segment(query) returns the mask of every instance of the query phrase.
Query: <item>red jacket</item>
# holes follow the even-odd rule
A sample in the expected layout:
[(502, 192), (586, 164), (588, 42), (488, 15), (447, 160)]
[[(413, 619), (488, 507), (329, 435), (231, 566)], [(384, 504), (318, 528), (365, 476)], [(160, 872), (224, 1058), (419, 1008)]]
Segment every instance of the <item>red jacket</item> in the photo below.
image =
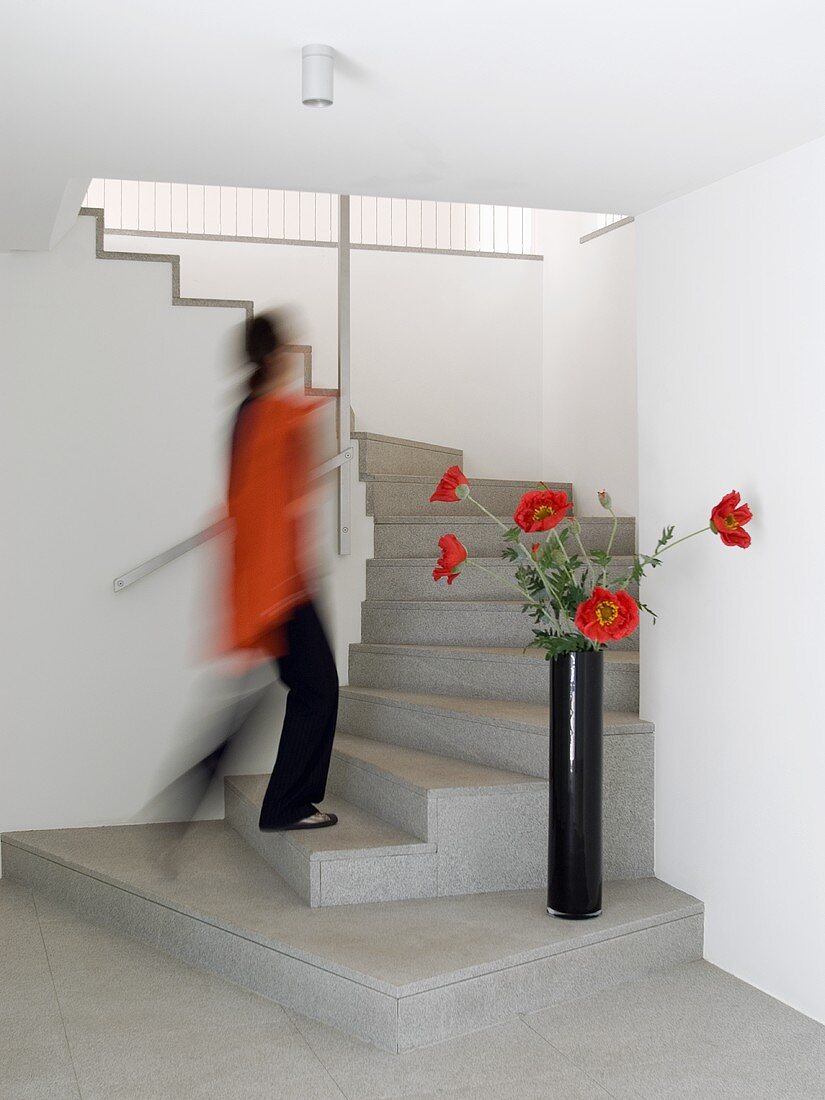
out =
[(312, 597), (301, 567), (304, 532), (301, 518), (309, 492), (311, 471), (316, 464), (311, 431), (306, 417), (322, 403), (276, 392), (253, 400), (242, 412), (232, 450), (228, 506), (233, 541), (230, 595), (230, 649), (261, 650), (276, 658), (286, 652), (284, 628), (294, 608)]

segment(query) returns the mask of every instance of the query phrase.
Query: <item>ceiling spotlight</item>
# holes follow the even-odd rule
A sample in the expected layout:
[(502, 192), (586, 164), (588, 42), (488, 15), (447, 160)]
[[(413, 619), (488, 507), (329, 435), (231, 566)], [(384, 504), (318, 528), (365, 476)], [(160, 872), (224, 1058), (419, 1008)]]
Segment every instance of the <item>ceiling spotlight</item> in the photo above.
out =
[(327, 107), (333, 104), (333, 81), (334, 51), (330, 46), (317, 44), (303, 46), (302, 52), (302, 101), (304, 105), (312, 107)]

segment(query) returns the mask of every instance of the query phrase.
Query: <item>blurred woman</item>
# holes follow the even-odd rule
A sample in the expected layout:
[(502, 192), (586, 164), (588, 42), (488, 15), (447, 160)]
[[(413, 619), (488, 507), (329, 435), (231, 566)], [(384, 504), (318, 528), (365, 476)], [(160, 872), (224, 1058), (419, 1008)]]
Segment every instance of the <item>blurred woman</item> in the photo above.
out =
[(262, 805), (259, 827), (264, 831), (329, 827), (337, 823), (336, 815), (319, 811), (316, 805), (324, 796), (337, 717), (338, 681), (333, 655), (312, 598), (309, 558), (310, 479), (315, 460), (309, 416), (320, 404), (287, 392), (287, 360), (275, 315), (265, 314), (254, 317), (246, 327), (246, 351), (249, 363), (248, 391), (239, 408), (232, 437), (228, 499), (228, 510), (234, 537), (231, 583), (231, 648), (271, 658), (288, 692), (286, 711), (275, 765)]

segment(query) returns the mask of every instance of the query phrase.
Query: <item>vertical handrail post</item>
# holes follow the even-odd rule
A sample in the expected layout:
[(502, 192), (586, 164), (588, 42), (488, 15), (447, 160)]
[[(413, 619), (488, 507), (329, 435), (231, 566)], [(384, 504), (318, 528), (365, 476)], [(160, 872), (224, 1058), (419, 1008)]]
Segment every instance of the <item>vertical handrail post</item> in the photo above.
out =
[[(350, 397), (350, 196), (339, 195), (338, 240), (338, 425), (339, 451), (346, 451), (351, 444)], [(349, 555), (351, 547), (351, 462), (344, 462), (339, 468), (339, 555)]]

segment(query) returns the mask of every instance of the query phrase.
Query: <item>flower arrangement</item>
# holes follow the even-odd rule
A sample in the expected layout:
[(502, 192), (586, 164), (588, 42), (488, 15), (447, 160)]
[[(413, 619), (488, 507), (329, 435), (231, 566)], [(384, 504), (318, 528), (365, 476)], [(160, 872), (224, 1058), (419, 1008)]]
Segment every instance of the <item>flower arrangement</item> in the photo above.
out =
[[(713, 508), (707, 525), (685, 536), (674, 538), (674, 526), (665, 527), (651, 555), (633, 555), (631, 567), (616, 575), (612, 554), (618, 523), (609, 493), (600, 491), (597, 499), (613, 520), (607, 548), (603, 551), (584, 549), (580, 523), (572, 513), (573, 506), (565, 492), (544, 487), (525, 493), (514, 511), (514, 526), (509, 527), (472, 497), (470, 483), (457, 465), (446, 470), (430, 500), (448, 502), (468, 499), (502, 528), (505, 547), (501, 556), (516, 564), (515, 580), (510, 582), (524, 599), (524, 610), (535, 620), (533, 645), (544, 648), (547, 659), (575, 651), (595, 650), (632, 634), (638, 627), (640, 609), (656, 618), (652, 611), (628, 592), (629, 585), (639, 582), (647, 569), (660, 566), (662, 553), (691, 538), (708, 531), (718, 536), (724, 545), (747, 548), (752, 540), (744, 527), (752, 518), (751, 510), (736, 491), (729, 493)], [(468, 564), (488, 573), (489, 569), (474, 561), (455, 534), (449, 533), (439, 539), (440, 556), (432, 575), (436, 582), (444, 578), (450, 586)], [(545, 538), (528, 547), (521, 539), (523, 533), (545, 533)]]

